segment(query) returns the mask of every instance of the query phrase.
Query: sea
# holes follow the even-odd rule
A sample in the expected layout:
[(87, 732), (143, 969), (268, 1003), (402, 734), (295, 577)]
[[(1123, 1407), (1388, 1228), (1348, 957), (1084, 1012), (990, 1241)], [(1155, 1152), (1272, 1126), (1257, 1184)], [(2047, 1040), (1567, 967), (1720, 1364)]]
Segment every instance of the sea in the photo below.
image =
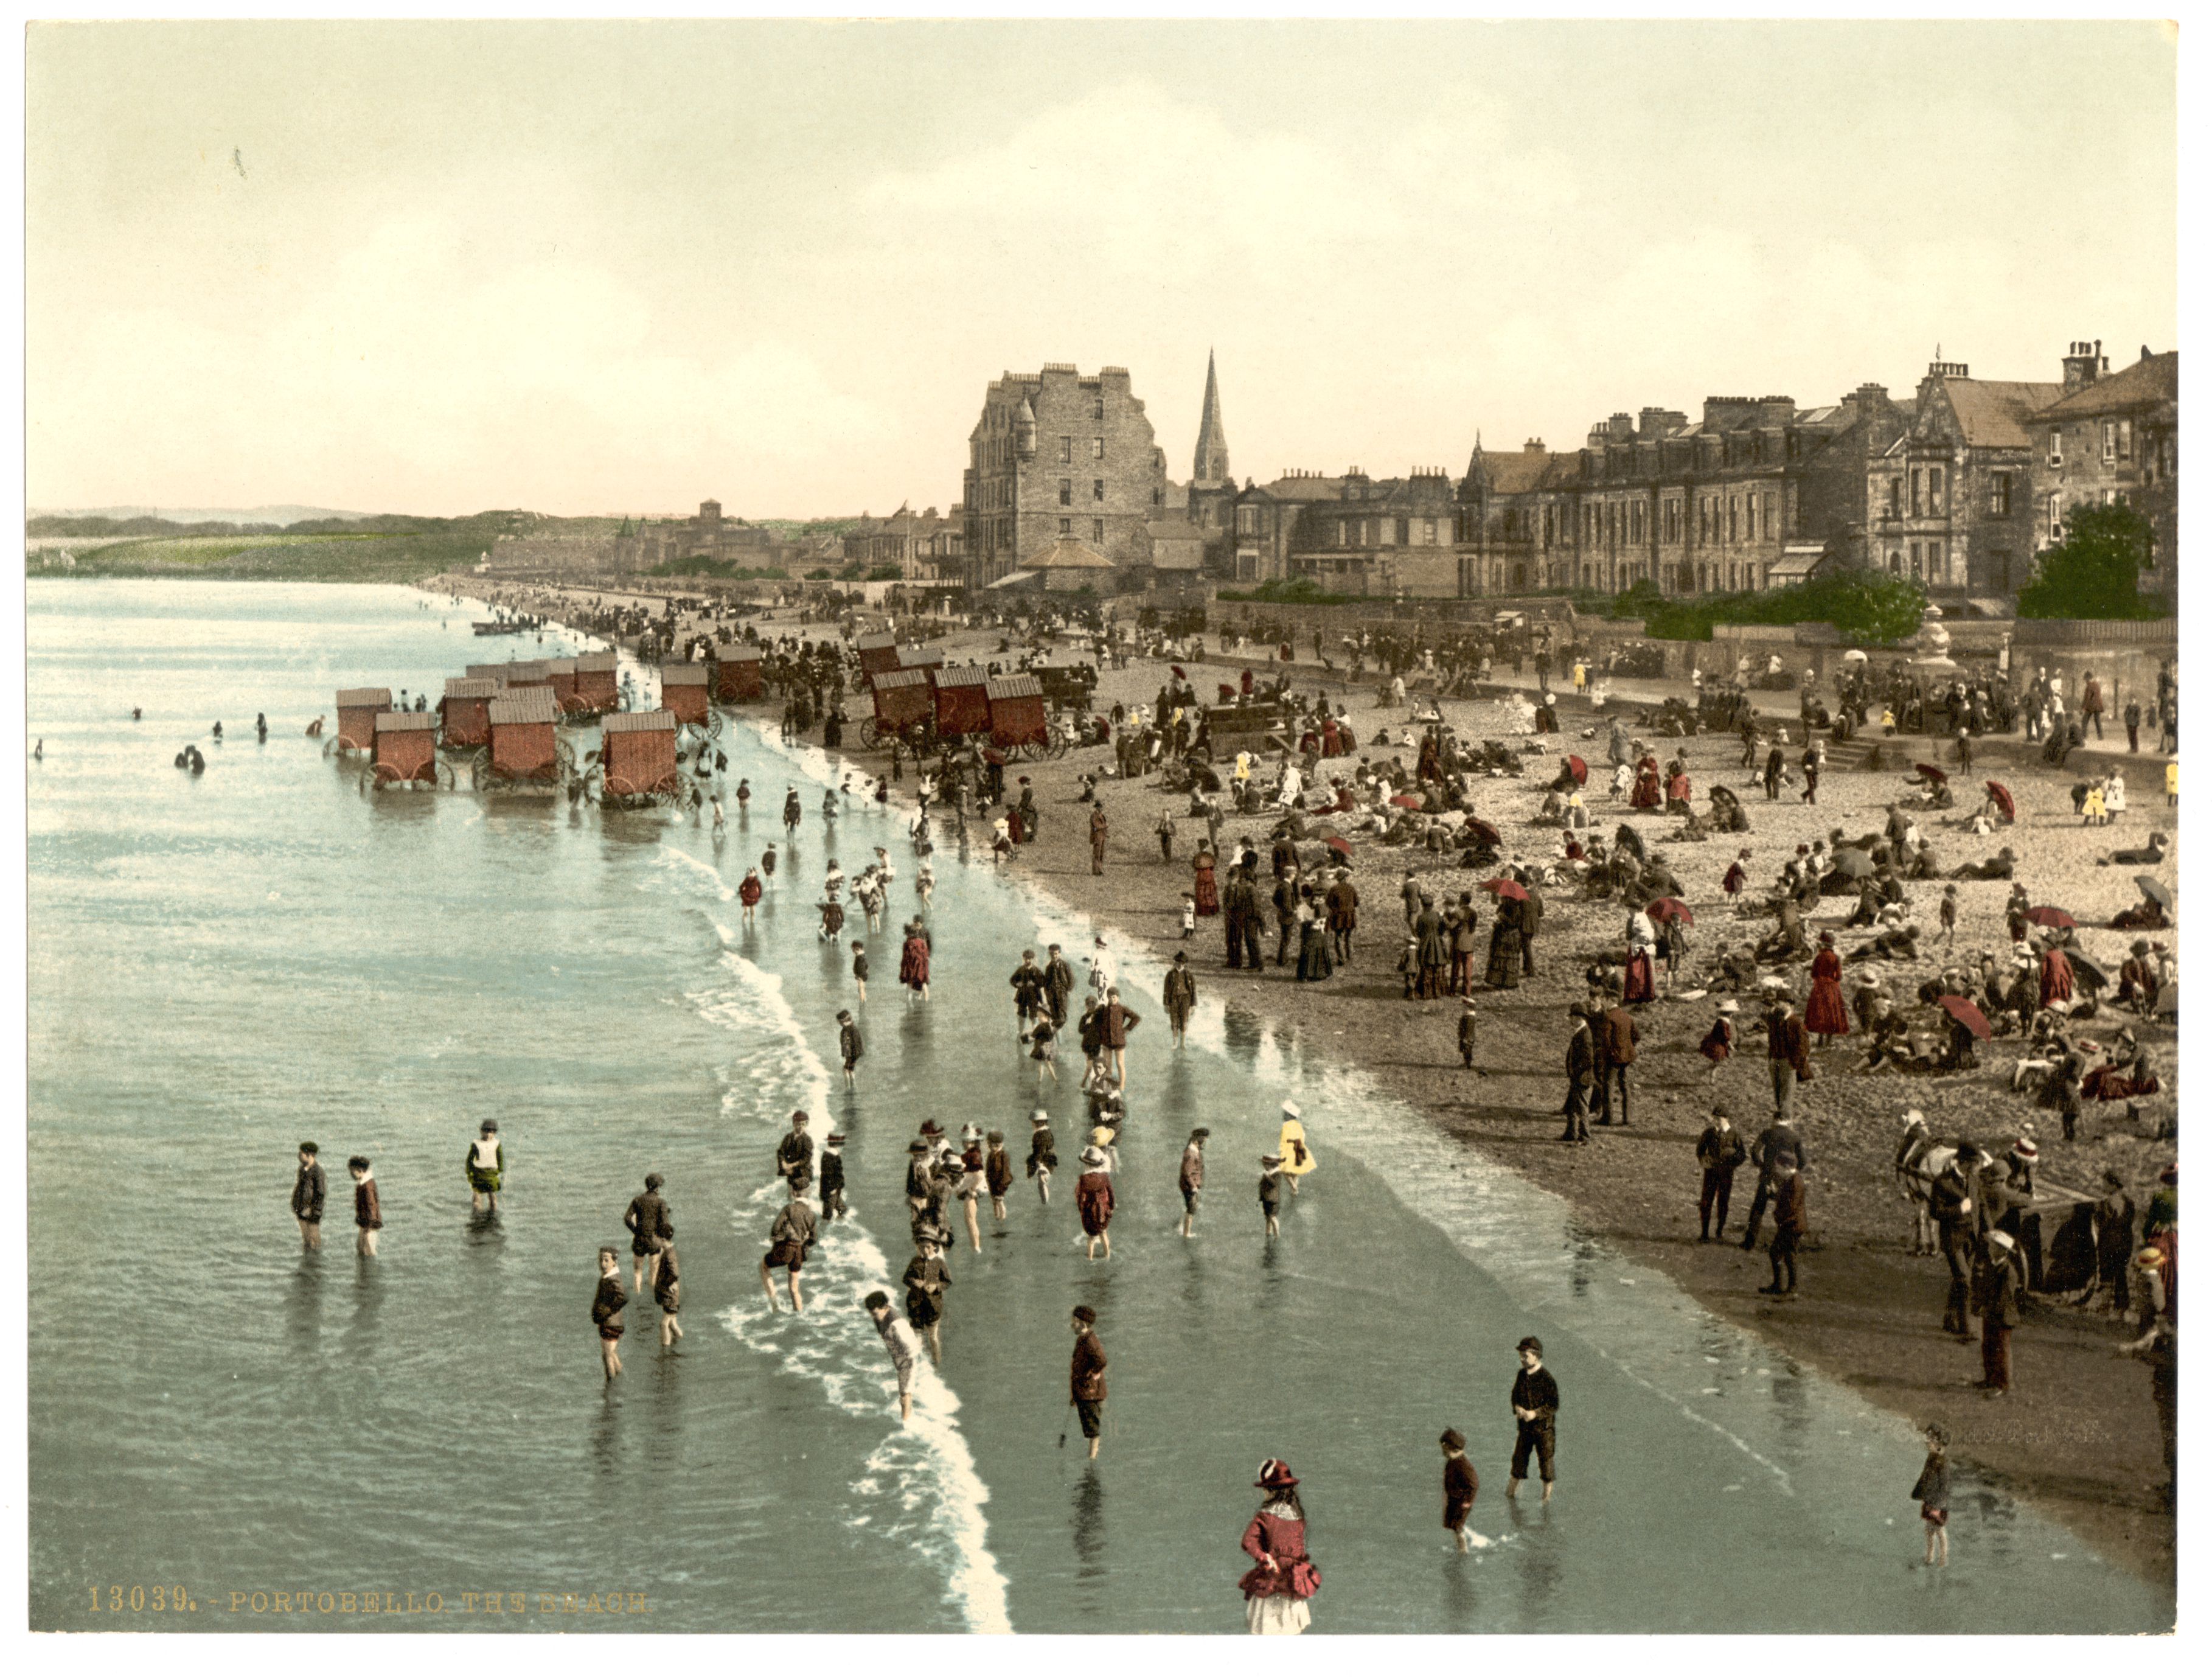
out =
[[(1043, 1091), (1017, 1038), (1008, 977), (1024, 949), (1061, 942), (1082, 973), (1096, 929), (1038, 890), (943, 841), (935, 854), (930, 999), (898, 985), (896, 927), (921, 906), (903, 811), (820, 805), (842, 766), (736, 712), (720, 721), (726, 832), (682, 808), (623, 814), (546, 796), (377, 789), (305, 727), (347, 686), (438, 692), (468, 662), (578, 651), (576, 636), (473, 637), (479, 605), (397, 587), (43, 579), (28, 582), (28, 773), (29, 1606), (33, 1629), (167, 1631), (1242, 1632), (1241, 1540), (1264, 1457), (1293, 1467), (1322, 1576), (1313, 1631), (2149, 1631), (2173, 1623), (2174, 1600), (1966, 1470), (1955, 1474), (1949, 1570), (1921, 1568), (1916, 1429), (1709, 1315), (1540, 1192), (1375, 1090), (1343, 1040), (1307, 1038), (1206, 993), (1215, 953), (1199, 951), (1200, 1006), (1186, 1046), (1170, 1043), (1154, 959), (1108, 939), (1136, 1011), (1111, 1260), (1087, 1261), (1068, 1189), (1085, 1116), (1077, 1055)], [(1048, 1207), (1018, 1176), (1006, 1221), (952, 1253), (942, 1366), (921, 1374), (910, 1425), (860, 1298), (906, 1263), (905, 1148), (923, 1119), (1003, 1129), (1018, 1161), (1036, 1107), (1052, 1117), (1064, 1170)], [(619, 1218), (648, 1170), (663, 1175), (682, 1258), (687, 1338), (664, 1352), (650, 1302), (633, 1302), (621, 1379), (605, 1382), (589, 1311), (601, 1244), (629, 1252)], [(778, 1200), (772, 1151), (794, 1109), (845, 1133), (850, 1216), (828, 1226), (805, 1273), (806, 1314), (771, 1313), (757, 1267)], [(1562, 1389), (1556, 1498), (1504, 1498), (1516, 1341), (1535, 1334)], [(882, 846), (896, 870), (883, 932), (823, 941), (814, 905), (830, 859), (851, 873)], [(1068, 1313), (1088, 1303), (1111, 1362), (1105, 1438), (1091, 1463), (1067, 1406)], [(1319, 1164), (1267, 1241), (1255, 1185), (1290, 1099)], [(1457, 1555), (1441, 1526), (1439, 1432), (1468, 1436), (1484, 1548)], [(287, 1203), (300, 1141), (317, 1141), (331, 1180), (325, 1245), (303, 1252)], [(497, 1216), (474, 1214), (461, 1159), (484, 1118), (498, 1120), (509, 1171)], [(344, 1160), (371, 1157), (386, 1220), (374, 1260), (355, 1255)], [(1179, 1237), (1178, 1156), (1195, 1126), (1212, 1130), (1195, 1238)], [(856, 1089), (841, 1087), (835, 1014), (850, 1006), (865, 1032)], [(772, 841), (782, 860), (753, 925), (735, 888)], [(873, 958), (865, 1005), (849, 975), (853, 937)], [(806, 813), (787, 841), (779, 808), (791, 787)]]

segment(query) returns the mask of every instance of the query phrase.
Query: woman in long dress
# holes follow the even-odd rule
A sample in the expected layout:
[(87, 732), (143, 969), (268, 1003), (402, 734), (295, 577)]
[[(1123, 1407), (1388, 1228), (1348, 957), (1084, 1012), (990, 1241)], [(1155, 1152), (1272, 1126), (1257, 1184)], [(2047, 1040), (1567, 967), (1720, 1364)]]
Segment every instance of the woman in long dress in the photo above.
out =
[(1297, 913), (1300, 940), (1297, 976), (1299, 981), (1319, 981), (1333, 976), (1334, 967), (1332, 943), (1324, 914), (1310, 885), (1304, 887)]
[(929, 1000), (930, 946), (919, 921), (908, 928), (901, 958), (900, 981), (926, 1000)]
[(1823, 1048), (1834, 1037), (1849, 1034), (1849, 1018), (1840, 984), (1842, 961), (1834, 950), (1833, 933), (1823, 932), (1812, 966), (1812, 986), (1806, 1005), (1804, 1020), (1806, 1029), (1820, 1038)]
[(1658, 809), (1662, 805), (1658, 764), (1654, 757), (1647, 754), (1637, 763), (1634, 785), (1631, 799), (1632, 807), (1638, 809)]
[(1217, 863), (1213, 852), (1202, 847), (1194, 858), (1194, 902), (1195, 914), (1202, 918), (1218, 915), (1220, 907), (1215, 874)]
[(1277, 1154), (1282, 1160), (1281, 1173), (1287, 1180), (1294, 1196), (1299, 1190), (1300, 1179), (1316, 1168), (1316, 1161), (1307, 1143), (1300, 1109), (1295, 1103), (1286, 1101), (1281, 1106), (1284, 1120), (1279, 1133)]
[(1515, 988), (1520, 986), (1523, 966), (1520, 940), (1521, 906), (1518, 898), (1501, 897), (1492, 927), (1484, 981), (1492, 988)]
[(1639, 908), (1628, 916), (1626, 935), (1628, 953), (1624, 976), (1623, 1003), (1633, 1005), (1652, 1002), (1656, 997), (1653, 955), (1657, 940), (1656, 931), (1647, 912)]
[(1261, 1464), (1256, 1486), (1267, 1494), (1243, 1536), (1242, 1547), (1256, 1563), (1239, 1582), (1245, 1598), (1248, 1629), (1254, 1635), (1298, 1635), (1310, 1625), (1310, 1595), (1319, 1588), (1320, 1576), (1307, 1554), (1305, 1516), (1297, 1491), (1298, 1482), (1285, 1462), (1271, 1457)]

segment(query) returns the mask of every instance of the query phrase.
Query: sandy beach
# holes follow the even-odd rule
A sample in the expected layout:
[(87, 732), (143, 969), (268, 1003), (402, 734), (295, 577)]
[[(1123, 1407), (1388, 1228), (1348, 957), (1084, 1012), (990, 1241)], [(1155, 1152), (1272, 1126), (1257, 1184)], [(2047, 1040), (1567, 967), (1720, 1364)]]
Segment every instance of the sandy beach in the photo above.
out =
[[(1102, 779), (1097, 793), (1110, 823), (1105, 872), (1094, 877), (1078, 776), (1112, 770), (1112, 749), (1100, 746), (1008, 770), (1031, 776), (1043, 827), (1008, 866), (1082, 912), (1165, 954), (1188, 947), (1200, 993), (1298, 1030), (1431, 1115), (1440, 1128), (1568, 1200), (1589, 1236), (1671, 1276), (1705, 1307), (1896, 1413), (1948, 1426), (1955, 1455), (2070, 1527), (2115, 1562), (2161, 1581), (2173, 1576), (2173, 1530), (2148, 1370), (2120, 1354), (2129, 1323), (2037, 1294), (2014, 1339), (2014, 1386), (1997, 1402), (1975, 1390), (1980, 1353), (1941, 1332), (1947, 1274), (1941, 1259), (1910, 1255), (1911, 1217), (1892, 1168), (1904, 1109), (1920, 1109), (1937, 1137), (1969, 1135), (1998, 1154), (2030, 1133), (2040, 1149), (2037, 1188), (2095, 1196), (2109, 1167), (2142, 1207), (2175, 1147), (2153, 1133), (2174, 1117), (2175, 1031), (2107, 1007), (2075, 1030), (2101, 1042), (2131, 1025), (2164, 1085), (2130, 1123), (2122, 1103), (2087, 1106), (2077, 1141), (2010, 1082), (2021, 1039), (1984, 1043), (1979, 1070), (1946, 1077), (1867, 1071), (1858, 1036), (1814, 1051), (1816, 1078), (1797, 1093), (1814, 1232), (1795, 1298), (1766, 1299), (1767, 1260), (1735, 1244), (1757, 1173), (1741, 1174), (1727, 1241), (1698, 1243), (1695, 1141), (1717, 1096), (1749, 1142), (1771, 1116), (1764, 1042), (1746, 1000), (1737, 1054), (1711, 1092), (1698, 1049), (1718, 998), (1658, 1001), (1641, 1009), (1635, 1124), (1577, 1148), (1559, 1143), (1568, 1005), (1583, 1000), (1585, 969), (1620, 947), (1622, 907), (1548, 889), (1534, 975), (1510, 992), (1477, 990), (1475, 1068), (1459, 1063), (1460, 999), (1407, 1001), (1395, 966), (1404, 928), (1398, 893), (1406, 868), (1455, 897), (1493, 873), (1408, 847), (1355, 844), (1361, 927), (1355, 961), (1323, 983), (1297, 984), (1291, 967), (1225, 970), (1220, 920), (1204, 920), (1183, 945), (1179, 906), (1202, 824), (1152, 785)], [(2080, 921), (2079, 946), (2115, 972), (2135, 935), (2101, 928), (2137, 899), (2135, 866), (2098, 866), (2097, 857), (2175, 824), (2163, 793), (2163, 756), (2128, 761), (2129, 812), (2113, 825), (2083, 827), (2066, 793), (2082, 771), (2051, 772), (2014, 742), (1978, 742), (1978, 772), (2003, 777), (2020, 801), (2019, 824), (1982, 837), (1950, 823), (1974, 804), (1921, 820), (1946, 872), (2012, 846), (2033, 902), (2063, 907)], [(1830, 769), (1809, 806), (1791, 786), (1771, 804), (1741, 767), (1736, 738), (1653, 739), (1660, 756), (1681, 748), (1701, 811), (1711, 784), (1736, 787), (1753, 830), (1692, 843), (1668, 841), (1681, 822), (1650, 811), (1632, 823), (1679, 875), (1697, 920), (1680, 988), (1696, 988), (1716, 954), (1771, 930), (1771, 916), (1732, 917), (1720, 880), (1741, 848), (1753, 899), (1802, 843), (1879, 828), (1905, 775)], [(1532, 820), (1561, 754), (1589, 756), (1591, 829), (1607, 836), (1630, 812), (1600, 786), (1603, 720), (1571, 700), (1523, 775), (1476, 783), (1473, 805), (1503, 832), (1505, 857), (1533, 865), (1550, 857), (1560, 834)], [(1389, 757), (1407, 714), (1339, 681), (1329, 687), (1362, 740), (1353, 758), (1324, 761), (1322, 776)], [(2002, 881), (1960, 884), (1958, 952), (2008, 951)], [(1901, 1006), (1940, 963), (1936, 883), (1910, 886), (1923, 951), (1917, 965), (1885, 965)], [(1103, 674), (1095, 707), (1150, 702), (1168, 675), (1166, 661), (1139, 659)], [(1462, 741), (1510, 738), (1516, 714), (1500, 695), (1442, 705)], [(1846, 953), (1866, 934), (1842, 927), (1855, 900), (1832, 896), (1808, 921), (1808, 937), (1832, 927)], [(503, 601), (556, 616), (606, 592), (538, 590)], [(998, 656), (999, 633), (958, 630), (943, 641), (948, 660)], [(1231, 815), (1221, 828), (1224, 847), (1245, 837), (1265, 856), (1271, 823)], [(1153, 825), (1164, 808), (1178, 819), (1173, 862), (1163, 863)], [(1189, 670), (1202, 695), (1237, 671), (1212, 658)], [(1901, 739), (1887, 753), (1904, 770), (1941, 742)], [(788, 615), (759, 623), (762, 634), (820, 635)], [(1292, 687), (1311, 696), (1323, 672), (1292, 665)], [(1786, 973), (1801, 1008), (1809, 981), (1802, 962)], [(848, 719), (865, 715), (866, 696), (847, 693)], [(844, 752), (873, 773), (880, 755)], [(425, 583), (469, 592), (468, 578)]]

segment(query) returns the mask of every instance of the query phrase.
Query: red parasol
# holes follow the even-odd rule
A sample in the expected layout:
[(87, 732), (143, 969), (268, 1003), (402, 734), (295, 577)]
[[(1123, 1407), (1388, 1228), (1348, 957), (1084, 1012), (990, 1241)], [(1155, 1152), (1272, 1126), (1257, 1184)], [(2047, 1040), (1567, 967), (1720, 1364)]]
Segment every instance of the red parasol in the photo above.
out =
[(1467, 829), (1485, 843), (1493, 847), (1499, 845), (1502, 842), (1502, 836), (1498, 829), (1486, 820), (1477, 817), (1470, 820), (1467, 824)]
[(1581, 756), (1570, 755), (1565, 761), (1576, 782), (1579, 785), (1586, 785), (1588, 777), (1588, 765)]
[(1948, 783), (1948, 774), (1937, 766), (1923, 763), (1916, 763), (1914, 766), (1916, 775), (1935, 785), (1942, 785)]
[(1504, 877), (1483, 882), (1480, 888), (1504, 900), (1527, 901), (1528, 894), (1526, 889), (1516, 881)]
[(1987, 1020), (1978, 1007), (1968, 999), (1954, 995), (1946, 995), (1941, 998), (1941, 1006), (1948, 1015), (1968, 1030), (1978, 1039), (1990, 1041), (1993, 1034)]
[(1661, 897), (1650, 903), (1645, 912), (1655, 921), (1663, 922), (1678, 920), (1686, 926), (1695, 926), (1694, 916), (1686, 904), (1674, 897)]
[(1004, 766), (1008, 760), (1005, 752), (995, 747), (986, 747), (983, 751), (983, 756), (986, 763), (999, 766)]
[(2025, 911), (2023, 917), (2029, 923), (2054, 929), (2075, 927), (2077, 922), (2067, 912), (2054, 907), (2037, 906)]
[(1398, 794), (1389, 800), (1393, 806), (1411, 810), (1421, 809), (1423, 801), (1419, 797), (1408, 794)]
[(1171, 672), (1176, 679), (1188, 679), (1185, 671), (1180, 665), (1171, 665)]
[(1340, 837), (1330, 837), (1325, 841), (1327, 848), (1348, 859), (1352, 854), (1352, 847), (1348, 842)]
[(2002, 783), (1992, 780), (1985, 782), (1985, 789), (1996, 805), (2004, 821), (2009, 824), (2016, 820), (2016, 810), (2013, 795)]

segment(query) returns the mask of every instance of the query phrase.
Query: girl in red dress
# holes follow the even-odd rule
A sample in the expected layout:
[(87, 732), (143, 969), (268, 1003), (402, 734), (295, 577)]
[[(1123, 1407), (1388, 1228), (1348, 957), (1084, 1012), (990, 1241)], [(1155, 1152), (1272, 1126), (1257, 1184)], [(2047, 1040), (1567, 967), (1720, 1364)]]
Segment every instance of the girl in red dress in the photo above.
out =
[(1203, 917), (1211, 917), (1219, 914), (1219, 902), (1215, 877), (1216, 860), (1211, 850), (1201, 848), (1194, 859), (1194, 881), (1193, 893), (1195, 914)]
[(922, 1000), (929, 1000), (930, 945), (921, 924), (918, 921), (908, 927), (901, 957), (900, 982), (918, 993)]
[(1257, 1563), (1239, 1582), (1245, 1596), (1248, 1628), (1255, 1635), (1297, 1635), (1310, 1625), (1309, 1598), (1319, 1589), (1321, 1574), (1308, 1558), (1305, 1544), (1305, 1517), (1296, 1488), (1298, 1482), (1285, 1462), (1272, 1458), (1261, 1462), (1256, 1486), (1268, 1494), (1245, 1531), (1241, 1547)]
[(1820, 1037), (1824, 1048), (1833, 1037), (1849, 1034), (1849, 1018), (1839, 983), (1842, 963), (1833, 947), (1833, 933), (1823, 932), (1820, 935), (1820, 946), (1812, 965), (1812, 987), (1806, 1004), (1804, 1020), (1806, 1030)]
[(1656, 809), (1662, 806), (1658, 765), (1654, 756), (1646, 754), (1637, 764), (1635, 782), (1631, 799), (1632, 807), (1638, 809)]

